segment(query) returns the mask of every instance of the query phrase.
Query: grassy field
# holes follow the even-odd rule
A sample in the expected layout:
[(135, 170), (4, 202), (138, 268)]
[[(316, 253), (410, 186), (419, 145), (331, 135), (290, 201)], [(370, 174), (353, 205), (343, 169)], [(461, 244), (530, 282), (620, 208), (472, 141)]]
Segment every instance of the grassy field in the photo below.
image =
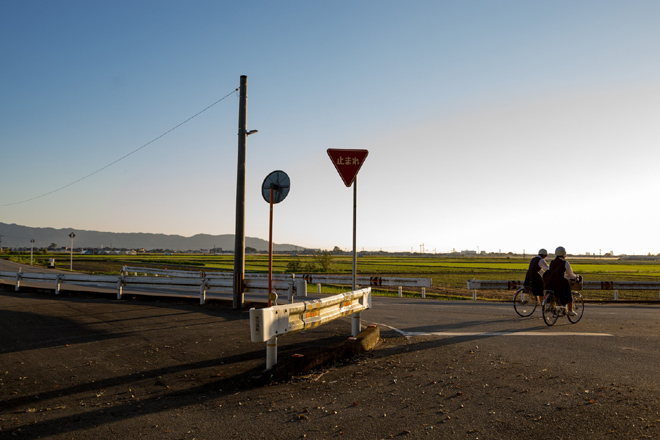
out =
[[(426, 290), (427, 296), (445, 299), (472, 299), (472, 292), (468, 291), (466, 282), (470, 279), (482, 279), (523, 280), (529, 262), (528, 258), (510, 257), (488, 257), (454, 258), (412, 255), (408, 256), (363, 256), (358, 258), (358, 274), (366, 276), (386, 276), (431, 278), (433, 287)], [(118, 274), (123, 266), (140, 266), (203, 271), (233, 271), (233, 255), (163, 254), (119, 255), (74, 255), (73, 268), (77, 271), (102, 274)], [(657, 262), (585, 259), (569, 259), (575, 272), (581, 274), (587, 280), (610, 281), (626, 280), (647, 281), (660, 281), (660, 266)], [(273, 261), (274, 273), (284, 273), (290, 271), (291, 267), (312, 269), (317, 262), (314, 256), (275, 255)], [(337, 274), (352, 274), (352, 258), (349, 254), (332, 256), (330, 268), (326, 273)], [(266, 273), (268, 269), (268, 255), (246, 255), (246, 272)], [(54, 257), (57, 268), (67, 270), (70, 265), (70, 256), (65, 254), (35, 256), (35, 265), (47, 266), (49, 259)], [(618, 299), (658, 300), (658, 291), (620, 291)], [(479, 298), (507, 300), (511, 298), (512, 292), (479, 291)], [(582, 294), (589, 299), (613, 299), (613, 291), (586, 291)], [(31, 261), (29, 255), (0, 255), (0, 258), (7, 258), (27, 264)], [(398, 293), (396, 287), (378, 289), (375, 294), (394, 295)], [(346, 289), (336, 286), (322, 286), (324, 294)], [(405, 291), (405, 295), (420, 295), (420, 289), (409, 289)], [(310, 271), (299, 270), (295, 273), (303, 274)], [(308, 288), (316, 291), (316, 285)]]

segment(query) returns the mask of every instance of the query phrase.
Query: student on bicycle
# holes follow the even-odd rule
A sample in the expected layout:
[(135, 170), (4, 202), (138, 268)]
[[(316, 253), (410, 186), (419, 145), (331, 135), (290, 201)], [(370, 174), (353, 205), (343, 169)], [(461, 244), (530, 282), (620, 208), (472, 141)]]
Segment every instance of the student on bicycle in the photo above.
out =
[(567, 314), (570, 316), (577, 316), (577, 314), (573, 309), (572, 295), (570, 285), (568, 279), (576, 280), (580, 277), (574, 273), (568, 261), (566, 261), (566, 252), (565, 248), (560, 246), (555, 249), (555, 258), (551, 263), (548, 273), (543, 277), (546, 289), (554, 291), (562, 306), (567, 306)]
[(524, 281), (524, 286), (529, 288), (536, 297), (537, 304), (540, 304), (543, 295), (544, 285), (542, 276), (545, 271), (549, 270), (549, 266), (545, 260), (548, 254), (547, 250), (543, 248), (539, 250), (538, 255), (531, 260)]

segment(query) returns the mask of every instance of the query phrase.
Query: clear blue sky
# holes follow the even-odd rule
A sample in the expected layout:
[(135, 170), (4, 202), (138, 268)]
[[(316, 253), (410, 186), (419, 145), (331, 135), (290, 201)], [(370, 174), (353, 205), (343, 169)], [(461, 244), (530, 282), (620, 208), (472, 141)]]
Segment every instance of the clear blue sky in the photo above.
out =
[(358, 249), (428, 251), (466, 250), (531, 252), (563, 245), (570, 252), (660, 253), (660, 209), (657, 204), (660, 125), (660, 1), (323, 1), (31, 1), (0, 1), (0, 222), (34, 226), (122, 232), (146, 232), (185, 235), (234, 233), (235, 219), (238, 96), (234, 94), (165, 136), (102, 171), (52, 194), (41, 196), (91, 174), (153, 140), (239, 87), (239, 75), (248, 75), (248, 128), (260, 131), (248, 139), (246, 235), (268, 239), (268, 206), (259, 193), (263, 179), (273, 170), (283, 169), (292, 178), (289, 197), (275, 208), (274, 242), (320, 248), (352, 248), (352, 189), (345, 187), (325, 152), (327, 148), (353, 148), (370, 150), (358, 178)]

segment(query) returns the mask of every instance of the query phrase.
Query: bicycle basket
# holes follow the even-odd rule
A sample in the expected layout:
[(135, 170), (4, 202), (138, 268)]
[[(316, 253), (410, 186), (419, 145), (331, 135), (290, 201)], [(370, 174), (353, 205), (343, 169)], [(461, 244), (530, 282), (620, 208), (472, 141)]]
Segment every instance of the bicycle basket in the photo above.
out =
[(569, 280), (571, 291), (579, 291), (583, 290), (583, 282), (581, 279), (580, 281), (574, 280)]

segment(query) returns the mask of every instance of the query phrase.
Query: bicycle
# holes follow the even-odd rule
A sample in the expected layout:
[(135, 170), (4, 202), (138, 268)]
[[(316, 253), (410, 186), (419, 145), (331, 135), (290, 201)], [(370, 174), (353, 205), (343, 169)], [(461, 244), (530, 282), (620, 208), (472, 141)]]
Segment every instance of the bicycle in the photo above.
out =
[(579, 292), (582, 288), (582, 281), (577, 281), (569, 280), (571, 287), (571, 292), (573, 303), (573, 311), (577, 313), (577, 316), (572, 316), (566, 313), (567, 309), (566, 306), (562, 306), (559, 301), (559, 300), (552, 290), (544, 290), (546, 294), (542, 303), (542, 313), (544, 321), (548, 326), (554, 325), (559, 317), (560, 316), (566, 316), (571, 323), (574, 324), (580, 321), (584, 312), (584, 301), (582, 296)]
[(535, 296), (532, 292), (530, 286), (523, 286), (516, 291), (513, 298), (513, 303), (514, 309), (519, 316), (523, 317), (527, 317), (533, 314), (536, 309), (538, 305), (537, 300)]

